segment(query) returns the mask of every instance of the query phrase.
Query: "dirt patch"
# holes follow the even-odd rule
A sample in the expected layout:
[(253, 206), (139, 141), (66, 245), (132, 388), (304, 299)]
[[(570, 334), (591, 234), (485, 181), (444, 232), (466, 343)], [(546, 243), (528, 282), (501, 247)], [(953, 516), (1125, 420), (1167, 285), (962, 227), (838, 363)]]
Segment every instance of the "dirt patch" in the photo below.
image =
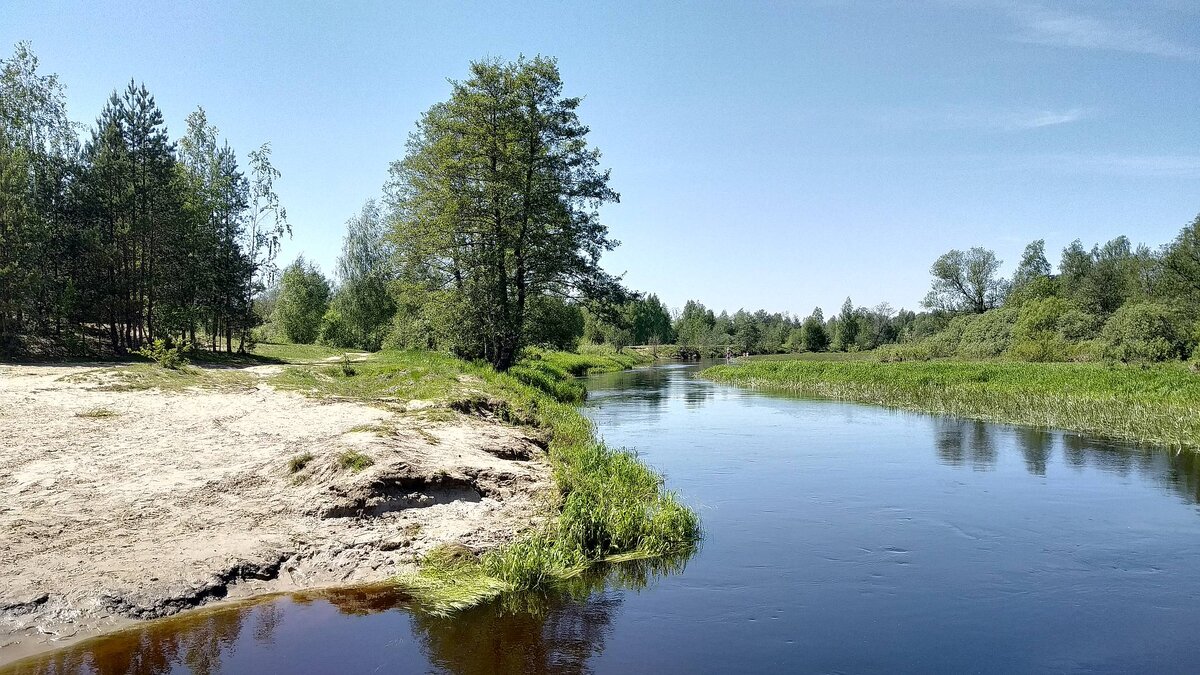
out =
[[(348, 401), (323, 402), (260, 385), (227, 390), (111, 391), (80, 375), (88, 366), (4, 366), (0, 368), (0, 562), (0, 663), (138, 620), (159, 617), (218, 600), (278, 591), (380, 581), (413, 569), (418, 558), (437, 544), (456, 543), (478, 552), (508, 541), (543, 518), (553, 491), (544, 453), (523, 431), (478, 414), (457, 416), (452, 422), (431, 422)], [(340, 459), (351, 450), (369, 458), (371, 464), (348, 469)], [(245, 369), (259, 378), (272, 373), (274, 367)]]

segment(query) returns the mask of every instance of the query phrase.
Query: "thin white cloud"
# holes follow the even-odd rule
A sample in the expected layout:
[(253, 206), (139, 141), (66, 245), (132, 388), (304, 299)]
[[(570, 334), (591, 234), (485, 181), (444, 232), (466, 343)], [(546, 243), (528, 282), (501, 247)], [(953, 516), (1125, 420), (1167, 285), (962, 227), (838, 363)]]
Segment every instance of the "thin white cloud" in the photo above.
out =
[(1022, 32), (1015, 36), (1016, 40), (1028, 43), (1063, 47), (1117, 51), (1188, 60), (1200, 60), (1200, 50), (1196, 46), (1178, 43), (1137, 25), (1118, 23), (1091, 16), (1065, 13), (1029, 5), (1013, 5), (1005, 3), (1005, 9), (1022, 25)]
[(1017, 132), (1078, 122), (1092, 113), (1088, 108), (1080, 107), (1058, 110), (1035, 108), (989, 108), (957, 106), (930, 110), (896, 110), (885, 114), (882, 119), (883, 123), (890, 126), (942, 130), (974, 130), (1000, 132)]
[(1030, 109), (1019, 110), (965, 111), (953, 111), (947, 115), (947, 121), (953, 126), (1004, 131), (1021, 131), (1072, 123), (1078, 121), (1086, 116), (1088, 110), (1079, 107), (1059, 111)]

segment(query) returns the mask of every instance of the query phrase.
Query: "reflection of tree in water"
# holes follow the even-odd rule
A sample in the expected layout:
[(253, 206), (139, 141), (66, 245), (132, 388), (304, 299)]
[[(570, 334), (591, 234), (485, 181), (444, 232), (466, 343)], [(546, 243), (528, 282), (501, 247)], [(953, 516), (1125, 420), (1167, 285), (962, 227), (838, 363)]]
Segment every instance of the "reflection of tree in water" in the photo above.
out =
[(1200, 503), (1200, 455), (1194, 452), (1183, 452), (1126, 446), (1087, 438), (1081, 435), (1031, 427), (1010, 427), (989, 425), (983, 422), (950, 418), (934, 418), (934, 447), (940, 463), (955, 467), (968, 466), (977, 470), (994, 468), (999, 449), (1014, 442), (1024, 457), (1026, 469), (1032, 475), (1045, 476), (1056, 446), (1060, 449), (1062, 460), (1066, 465), (1077, 469), (1092, 468), (1111, 474), (1125, 476), (1135, 472), (1140, 476), (1170, 489), (1189, 503)]
[(533, 673), (586, 673), (588, 660), (603, 651), (616, 612), (623, 600), (619, 588), (641, 589), (658, 576), (683, 571), (688, 555), (666, 560), (660, 559), (622, 563), (573, 580), (552, 592), (513, 594), (493, 603), (445, 617), (434, 616), (415, 610), (413, 616), (414, 634), (423, 642), (426, 655), (435, 666), (448, 672), (465, 674), (510, 672)]
[[(652, 419), (656, 419), (668, 400), (671, 386), (671, 380), (666, 370), (657, 368), (640, 369), (590, 376), (585, 384), (589, 391), (589, 398), (593, 404), (598, 400), (614, 401), (619, 401), (622, 407), (631, 407), (644, 410)], [(610, 390), (616, 391), (610, 396), (605, 394)]]
[(181, 667), (198, 675), (207, 675), (221, 671), (221, 659), (224, 654), (231, 653), (243, 628), (250, 623), (255, 639), (269, 645), (282, 617), (273, 602), (259, 605), (228, 608), (186, 614), (168, 619), (141, 624), (134, 628), (80, 643), (15, 668), (12, 672), (16, 674), (37, 673), (47, 675), (90, 673), (98, 675), (158, 675), (172, 672)]
[(1047, 462), (1051, 455), (1054, 442), (1054, 434), (1048, 430), (1032, 427), (1019, 427), (1014, 431), (1024, 457), (1027, 469), (1032, 475), (1045, 476)]
[(934, 418), (935, 428), (935, 447), (941, 462), (951, 466), (961, 466), (968, 465), (975, 470), (989, 470), (994, 468), (997, 456), (997, 450), (987, 424), (978, 421), (949, 418)]

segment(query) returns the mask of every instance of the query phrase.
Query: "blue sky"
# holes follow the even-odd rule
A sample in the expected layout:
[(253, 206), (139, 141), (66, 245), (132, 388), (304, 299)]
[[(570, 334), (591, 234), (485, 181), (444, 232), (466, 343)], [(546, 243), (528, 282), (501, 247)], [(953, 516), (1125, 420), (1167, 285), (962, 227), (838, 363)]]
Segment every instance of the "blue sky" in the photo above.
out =
[(125, 3), (4, 0), (0, 43), (30, 39), (46, 70), (58, 73), (67, 86), (71, 117), (91, 124), (109, 93), (133, 77), (149, 86), (177, 137), (188, 112), (201, 104), (241, 155), (270, 139), (282, 177), (278, 186), (296, 232), (283, 257), (304, 254), (332, 271), (344, 221), (379, 190), (421, 111), (448, 95), (447, 78), (463, 78), (472, 59), (540, 54), (557, 56), (568, 94), (585, 96), (581, 112), (623, 198), (603, 214), (622, 246), (605, 260), (635, 288), (657, 292), (670, 307), (694, 297), (717, 309), (760, 308), (806, 314), (816, 304), (834, 310), (848, 294), (858, 304), (916, 307), (928, 286), (928, 266), (944, 250), (980, 245), (995, 249), (1010, 270), (1026, 242), (1044, 237), (1053, 256), (1076, 236), (1088, 244), (1121, 234), (1155, 245), (1168, 241), (1200, 208), (1200, 2), (1177, 0), (1031, 2), (998, 0), (729, 2), (561, 2)]

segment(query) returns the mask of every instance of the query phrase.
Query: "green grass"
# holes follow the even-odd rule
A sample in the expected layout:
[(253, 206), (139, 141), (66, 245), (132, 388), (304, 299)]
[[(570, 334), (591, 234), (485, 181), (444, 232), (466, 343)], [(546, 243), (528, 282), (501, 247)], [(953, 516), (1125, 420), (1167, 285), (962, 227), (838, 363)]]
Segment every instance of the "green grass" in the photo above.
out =
[(354, 450), (349, 450), (344, 452), (340, 455), (338, 460), (339, 464), (342, 468), (356, 473), (366, 469), (374, 464), (374, 460), (370, 457), (364, 454)]
[(590, 374), (621, 371), (636, 366), (652, 362), (653, 358), (639, 351), (628, 349), (618, 353), (614, 349), (597, 346), (585, 347), (580, 353), (557, 351), (552, 351), (533, 348), (526, 350), (522, 363), (540, 362), (548, 365), (557, 371), (573, 376), (584, 376)]
[(790, 361), (754, 361), (708, 368), (701, 375), (719, 382), (781, 390), (802, 394), (1006, 423), (1061, 429), (1140, 444), (1178, 448), (1200, 448), (1200, 377), (1177, 364), (1146, 367), (1072, 363), (971, 362), (954, 361), (883, 363), (868, 361), (834, 362)]
[(251, 353), (254, 356), (271, 361), (292, 364), (302, 364), (318, 362), (323, 362), (330, 359), (340, 360), (344, 355), (358, 353), (358, 350), (350, 350), (311, 344), (267, 343), (263, 342), (255, 345)]
[(866, 351), (858, 352), (813, 352), (755, 355), (748, 357), (740, 357), (738, 362), (777, 361), (791, 361), (795, 360), (823, 362), (833, 362), (867, 360), (872, 358), (873, 352)]
[(116, 367), (88, 371), (67, 377), (67, 381), (84, 381), (99, 382), (97, 389), (103, 391), (134, 391), (156, 389), (166, 392), (179, 392), (191, 389), (233, 389), (253, 387), (256, 380), (254, 375), (234, 368), (185, 366), (174, 369), (164, 368), (152, 363), (135, 363)]
[(310, 452), (306, 452), (292, 458), (288, 463), (288, 472), (294, 474), (300, 472), (314, 459), (314, 455)]
[(357, 364), (355, 376), (345, 376), (338, 365), (291, 366), (271, 379), (274, 385), (319, 397), (347, 397), (384, 405), (417, 399), (431, 401), (441, 409), (486, 416), (506, 423), (527, 425), (550, 437), (549, 458), (557, 488), (557, 517), (544, 527), (507, 546), (487, 553), (481, 559), (448, 565), (441, 559), (429, 560), (420, 573), (399, 580), (434, 611), (452, 611), (508, 591), (518, 591), (562, 583), (610, 556), (651, 557), (670, 555), (692, 548), (700, 535), (698, 516), (664, 488), (662, 478), (629, 452), (609, 448), (596, 440), (591, 423), (573, 406), (511, 374), (498, 373), (487, 365), (462, 361), (447, 355), (418, 351), (385, 351)]

